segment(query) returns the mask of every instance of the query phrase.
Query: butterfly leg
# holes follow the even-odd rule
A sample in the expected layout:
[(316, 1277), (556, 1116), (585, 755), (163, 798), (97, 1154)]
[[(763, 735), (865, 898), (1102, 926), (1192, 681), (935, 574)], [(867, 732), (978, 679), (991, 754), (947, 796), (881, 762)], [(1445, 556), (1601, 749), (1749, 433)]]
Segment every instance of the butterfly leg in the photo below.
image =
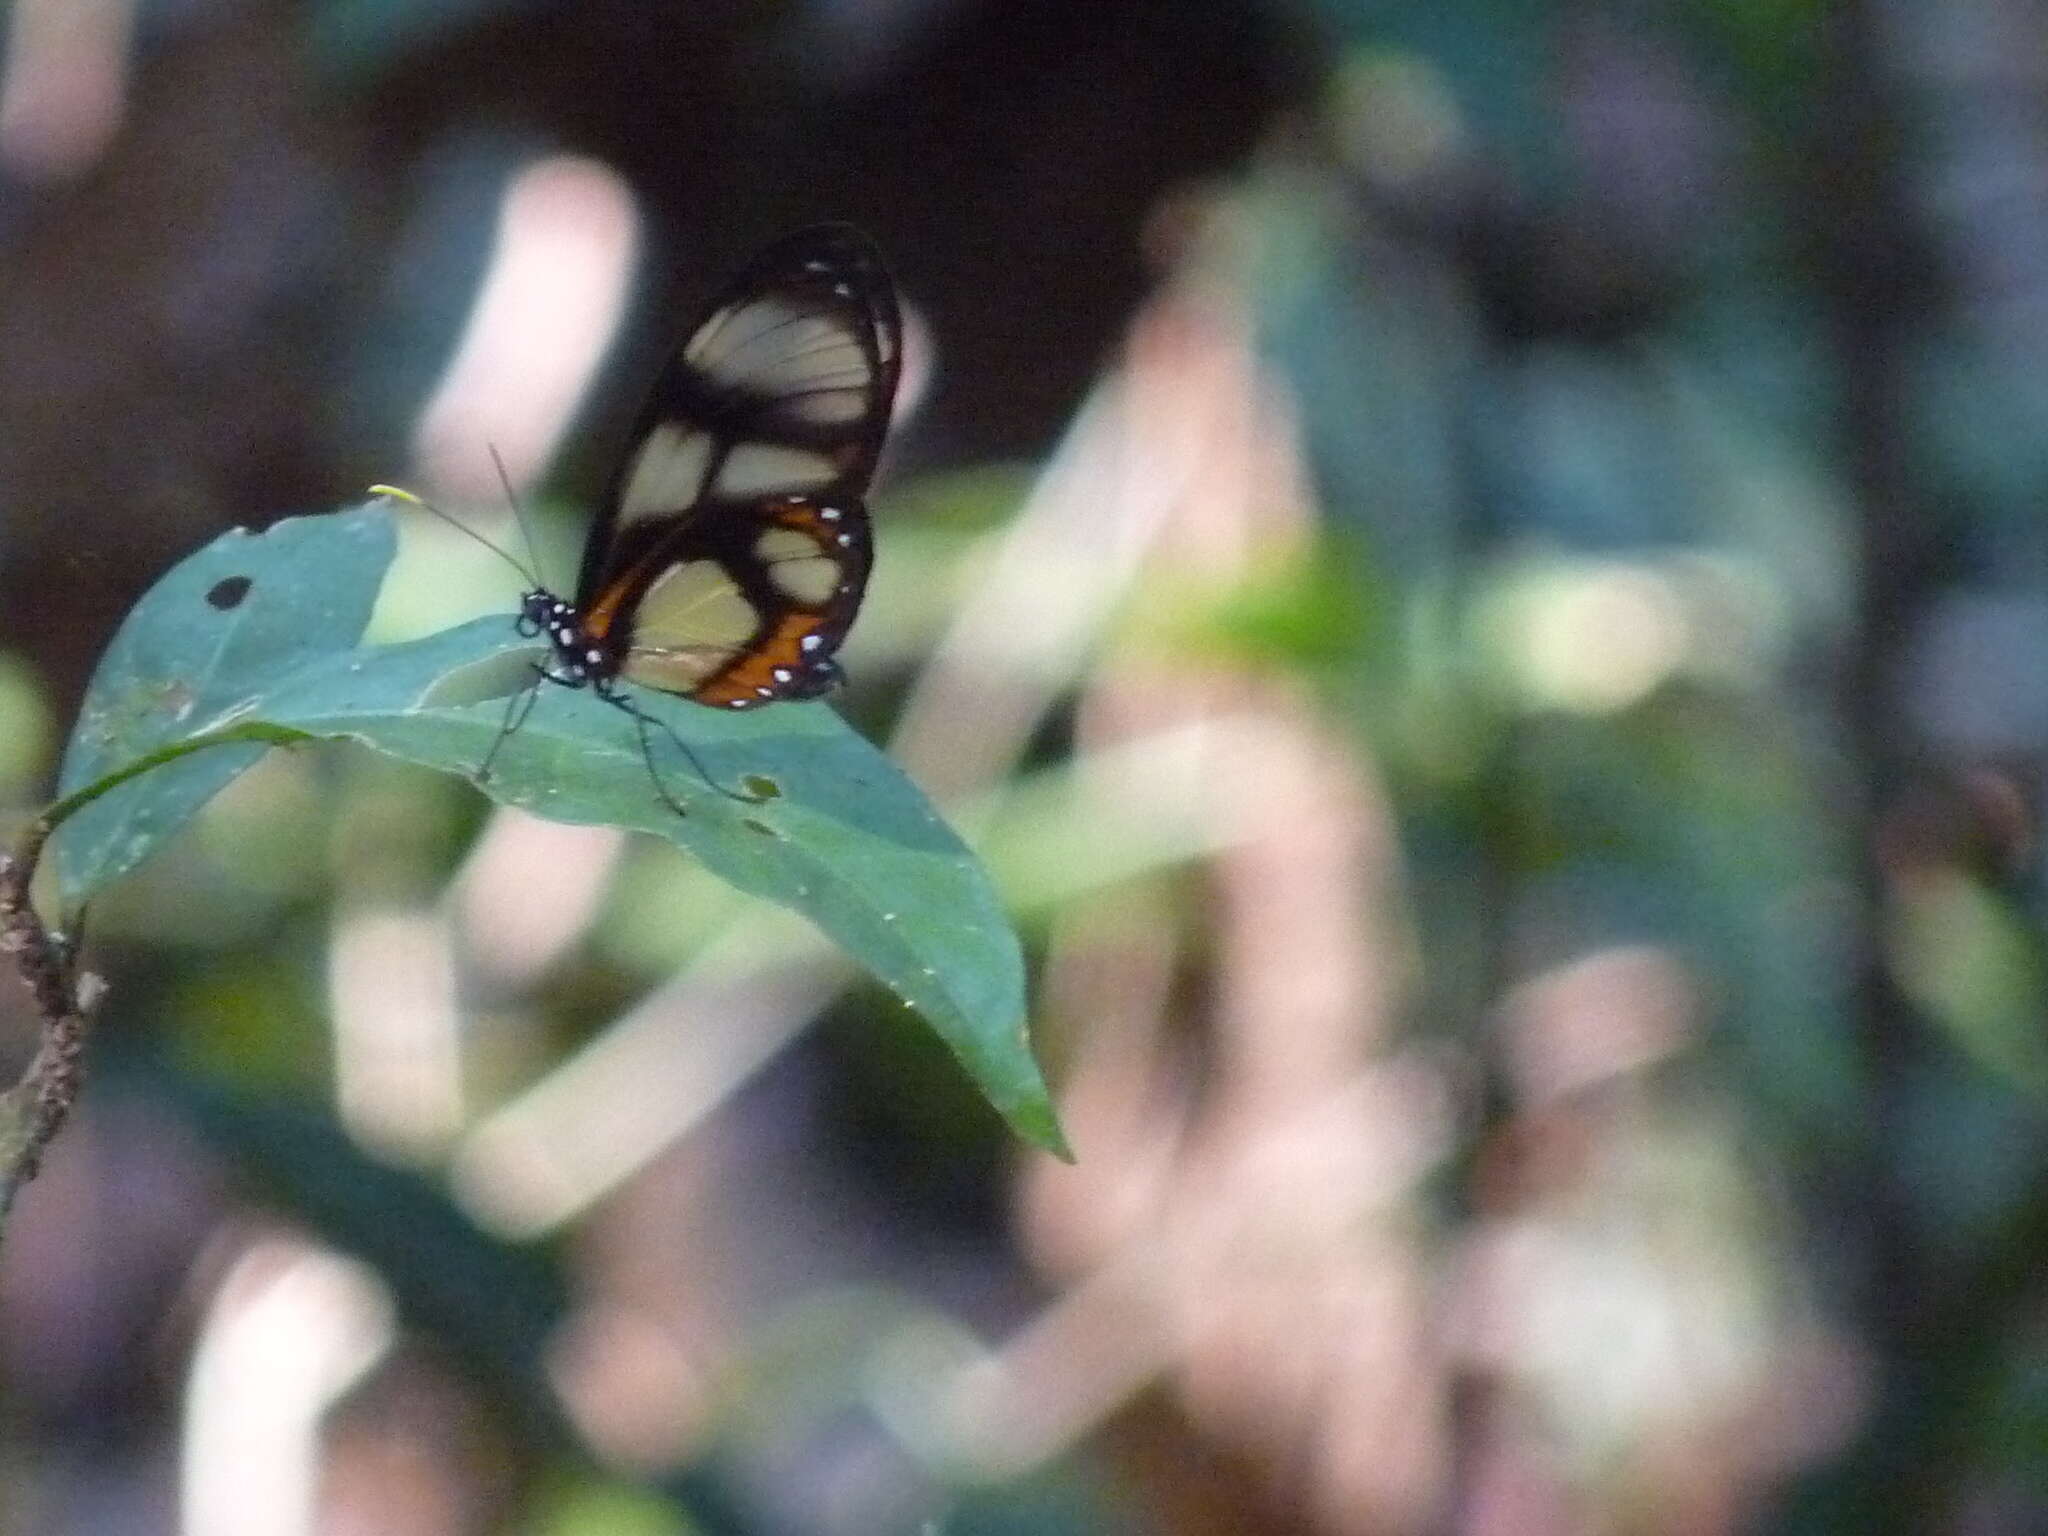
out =
[(525, 723), (537, 701), (541, 682), (549, 679), (549, 672), (537, 665), (532, 668), (536, 675), (534, 681), (511, 696), (499, 730), (475, 773), (475, 782), (481, 784), (488, 781), (493, 762), (504, 742)]
[(664, 721), (642, 709), (628, 697), (601, 684), (597, 688), (598, 697), (622, 710), (634, 720), (639, 737), (644, 762), (658, 797), (662, 803), (679, 815), (687, 815), (686, 810), (666, 787), (654, 759), (650, 728), (659, 729), (678, 749), (707, 786), (727, 799), (746, 804), (759, 804), (760, 798), (726, 788), (713, 778), (695, 751)]

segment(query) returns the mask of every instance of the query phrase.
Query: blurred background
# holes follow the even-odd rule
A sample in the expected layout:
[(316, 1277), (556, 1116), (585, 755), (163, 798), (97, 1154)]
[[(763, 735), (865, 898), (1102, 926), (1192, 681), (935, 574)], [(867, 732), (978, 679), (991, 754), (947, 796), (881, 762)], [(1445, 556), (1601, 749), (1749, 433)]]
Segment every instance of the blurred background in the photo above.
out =
[[(1062, 1167), (1010, 1141), (923, 1028), (796, 923), (725, 893), (671, 848), (492, 811), (471, 787), (339, 748), (273, 754), (95, 912), (91, 964), (111, 981), (86, 1100), (13, 1215), (0, 1256), (0, 1532), (56, 1536), (683, 1536), (2039, 1532), (2048, 1524), (2048, 972), (2039, 820), (2048, 725), (2048, 7), (2037, 0), (1429, 0), (12, 0), (0, 44), (0, 791), (22, 816), (39, 804), (92, 665), (125, 610), (169, 564), (229, 526), (336, 507), (395, 479), (514, 539), (490, 444), (534, 507), (558, 585), (646, 380), (696, 303), (767, 238), (821, 217), (862, 223), (891, 255), (911, 317), (910, 369), (876, 504), (878, 568), (839, 706), (894, 753), (989, 860), (1027, 937), (1039, 1040), (1080, 1164)], [(373, 639), (513, 610), (519, 576), (431, 521), (408, 526)], [(33, 1050), (34, 1018), (0, 985), (9, 1076)]]

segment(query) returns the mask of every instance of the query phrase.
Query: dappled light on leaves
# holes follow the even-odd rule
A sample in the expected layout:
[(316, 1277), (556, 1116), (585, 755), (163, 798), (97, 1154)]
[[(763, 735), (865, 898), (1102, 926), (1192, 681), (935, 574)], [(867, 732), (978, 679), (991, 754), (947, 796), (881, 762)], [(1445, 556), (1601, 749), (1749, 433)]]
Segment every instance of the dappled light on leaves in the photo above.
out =
[(476, 973), (476, 983), (490, 993), (513, 993), (533, 985), (583, 938), (596, 918), (627, 841), (618, 829), (567, 825), (547, 821), (510, 807), (496, 809), (458, 874), (449, 898), (463, 935), (463, 952)]
[(387, 1155), (422, 1161), (452, 1140), (463, 1120), (461, 1019), (449, 930), (429, 913), (396, 907), (342, 910), (329, 947), (328, 992), (332, 1020), (336, 1106), (342, 1122), (363, 1144)]
[(714, 1384), (701, 1359), (694, 1358), (660, 1317), (641, 1310), (638, 1299), (598, 1296), (548, 1342), (548, 1372), (555, 1390), (590, 1446), (609, 1463), (643, 1473), (657, 1474), (687, 1461), (712, 1415)]
[(312, 1536), (320, 1527), (322, 1468), (319, 1439), (326, 1414), (393, 1344), (392, 1298), (374, 1272), (358, 1263), (291, 1238), (262, 1238), (232, 1259), (209, 1300), (195, 1345), (183, 1403), (181, 1531), (187, 1536)]
[[(1401, 1210), (1445, 1149), (1446, 1085), (1423, 1057), (1397, 1051), (1392, 1027), (1409, 985), (1388, 808), (1346, 743), (1320, 733), (1291, 690), (1238, 668), (1179, 663), (1171, 675), (1135, 656), (1102, 667), (1088, 680), (1075, 731), (1082, 759), (1209, 720), (1234, 728), (1188, 736), (1191, 752), (1172, 784), (1133, 782), (1127, 807), (1101, 807), (1108, 823), (1177, 797), (1217, 831), (1204, 863), (1209, 933), (1189, 951), (1164, 898), (1084, 901), (1056, 928), (1045, 977), (1047, 1008), (1073, 1032), (1064, 1106), (1085, 1159), (1076, 1169), (1035, 1166), (1023, 1186), (1025, 1233), (1063, 1292), (1045, 1313), (961, 1382), (961, 1436), (972, 1454), (1011, 1474), (1054, 1455), (1124, 1412), (1154, 1383), (1168, 1383), (1202, 1429), (1270, 1464), (1311, 1468), (1310, 1506), (1370, 1508), (1400, 1524), (1426, 1516), (1444, 1472), (1443, 1383), (1430, 1340), (1422, 1250)], [(1171, 468), (1140, 485), (1161, 513), (1142, 573), (1155, 586), (1185, 572), (1216, 581), (1304, 529), (1286, 417), (1262, 399), (1232, 312), (1195, 284), (1158, 302), (1127, 359), (1121, 394), (1133, 403), (1106, 457)], [(1191, 966), (1207, 973), (1211, 1000), (1198, 1048), (1172, 1022), (1176, 973)], [(1322, 1419), (1329, 1402), (1353, 1404), (1339, 1422)]]
[(479, 501), (501, 494), (489, 451), (496, 449), (516, 485), (528, 482), (551, 456), (618, 325), (638, 252), (638, 216), (630, 193), (617, 174), (595, 161), (559, 155), (534, 162), (519, 172), (505, 188), (491, 264), (477, 295), (463, 339), (417, 426), (417, 459), (436, 487), (455, 497)]
[(102, 156), (119, 129), (125, 111), (137, 0), (17, 0), (9, 9), (0, 67), (0, 166), (25, 181), (59, 181), (82, 175)]
[(772, 950), (765, 941), (774, 930), (765, 925), (744, 930), (702, 957), (697, 966), (657, 990), (527, 1090), (480, 1120), (458, 1147), (452, 1171), (458, 1196), (488, 1227), (520, 1236), (544, 1235), (586, 1211), (699, 1124), (790, 1041), (848, 976), (821, 945), (810, 946), (794, 926), (778, 925), (784, 945)]
[(1697, 1043), (1697, 980), (1666, 951), (1652, 946), (1629, 946), (1596, 953), (1550, 969), (1521, 984), (1503, 999), (1498, 1025), (1504, 1059), (1520, 1094), (1533, 1105), (1551, 1104), (1630, 1073), (1646, 1071)]

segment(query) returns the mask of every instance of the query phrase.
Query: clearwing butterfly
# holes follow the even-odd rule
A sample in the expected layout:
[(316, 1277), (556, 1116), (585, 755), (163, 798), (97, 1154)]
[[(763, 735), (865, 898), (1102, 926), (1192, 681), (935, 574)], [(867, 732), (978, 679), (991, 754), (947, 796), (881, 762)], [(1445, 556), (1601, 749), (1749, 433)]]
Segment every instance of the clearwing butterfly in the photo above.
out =
[(901, 367), (901, 319), (893, 285), (873, 242), (850, 225), (826, 224), (799, 230), (761, 251), (708, 307), (659, 374), (587, 536), (573, 601), (563, 601), (538, 581), (522, 597), (519, 632), (547, 639), (551, 655), (530, 686), (512, 699), (503, 728), (477, 772), (486, 778), (498, 748), (526, 717), (544, 681), (594, 692), (634, 718), (657, 794), (676, 812), (684, 812), (655, 769), (648, 731), (657, 726), (695, 763), (688, 745), (620, 688), (630, 682), (734, 711), (821, 695), (842, 679), (835, 655), (859, 609), (872, 559), (870, 520), (863, 500), (882, 448)]

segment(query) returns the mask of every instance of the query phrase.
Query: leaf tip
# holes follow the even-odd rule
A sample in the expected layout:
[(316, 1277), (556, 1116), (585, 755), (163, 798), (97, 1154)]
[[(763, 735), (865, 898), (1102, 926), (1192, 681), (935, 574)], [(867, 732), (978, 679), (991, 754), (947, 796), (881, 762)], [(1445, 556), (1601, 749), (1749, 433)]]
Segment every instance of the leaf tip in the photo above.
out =
[(1007, 1107), (1003, 1115), (1013, 1131), (1034, 1146), (1072, 1166), (1078, 1162), (1049, 1098), (1041, 1093), (1028, 1100)]

